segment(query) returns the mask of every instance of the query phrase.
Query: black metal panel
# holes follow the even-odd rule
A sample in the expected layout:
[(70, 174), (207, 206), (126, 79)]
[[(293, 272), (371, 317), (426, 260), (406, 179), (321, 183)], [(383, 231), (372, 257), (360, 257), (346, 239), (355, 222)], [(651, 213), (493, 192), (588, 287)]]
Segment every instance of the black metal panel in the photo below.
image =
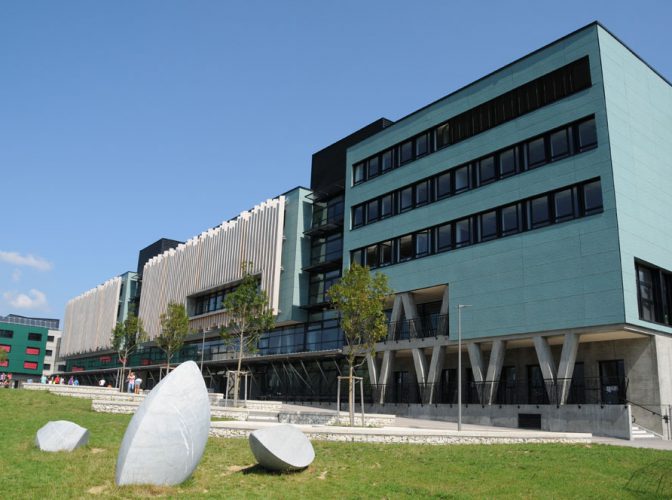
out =
[(139, 251), (138, 265), (137, 270), (138, 274), (142, 274), (144, 266), (150, 259), (164, 252), (165, 251), (176, 247), (183, 242), (166, 238), (162, 238)]
[(524, 429), (541, 429), (541, 414), (528, 414), (520, 413), (518, 416), (518, 427)]
[(344, 190), (346, 167), (346, 152), (349, 147), (377, 133), (394, 122), (385, 118), (381, 118), (331, 145), (313, 154), (312, 158), (311, 179), (311, 189), (319, 194), (323, 193), (328, 197)]

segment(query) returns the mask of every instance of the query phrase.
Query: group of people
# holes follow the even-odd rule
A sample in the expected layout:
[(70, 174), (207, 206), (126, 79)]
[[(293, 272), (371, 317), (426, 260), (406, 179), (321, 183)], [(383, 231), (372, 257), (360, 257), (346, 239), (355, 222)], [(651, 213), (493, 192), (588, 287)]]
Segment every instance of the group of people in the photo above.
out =
[(78, 386), (80, 385), (78, 378), (70, 376), (66, 383), (66, 377), (58, 375), (53, 375), (47, 378), (46, 375), (42, 374), (40, 382), (43, 384), (67, 385)]
[(139, 394), (141, 390), (143, 380), (132, 371), (130, 371), (126, 379), (128, 386), (128, 393), (132, 393)]
[(1, 374), (0, 372), (0, 387), (8, 388), (11, 386), (12, 382), (12, 373), (7, 373), (2, 372)]

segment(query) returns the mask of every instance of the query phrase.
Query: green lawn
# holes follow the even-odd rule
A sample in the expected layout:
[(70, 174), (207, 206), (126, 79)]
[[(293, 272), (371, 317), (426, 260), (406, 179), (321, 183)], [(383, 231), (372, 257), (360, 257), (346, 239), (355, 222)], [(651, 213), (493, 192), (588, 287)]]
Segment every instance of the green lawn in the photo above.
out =
[[(306, 471), (289, 474), (269, 474), (255, 466), (246, 440), (210, 438), (202, 461), (192, 478), (178, 488), (114, 487), (114, 471), (117, 451), (130, 415), (96, 414), (90, 410), (90, 401), (56, 396), (47, 393), (1, 389), (0, 397), (0, 498), (127, 498), (156, 496), (182, 498), (450, 498), (458, 497), (593, 498), (655, 498), (656, 488), (666, 498), (672, 497), (672, 452), (594, 445), (472, 445), (450, 446), (358, 444), (315, 442), (316, 460)], [(90, 429), (90, 445), (71, 453), (44, 453), (34, 447), (34, 434), (46, 421), (60, 419), (70, 420)]]

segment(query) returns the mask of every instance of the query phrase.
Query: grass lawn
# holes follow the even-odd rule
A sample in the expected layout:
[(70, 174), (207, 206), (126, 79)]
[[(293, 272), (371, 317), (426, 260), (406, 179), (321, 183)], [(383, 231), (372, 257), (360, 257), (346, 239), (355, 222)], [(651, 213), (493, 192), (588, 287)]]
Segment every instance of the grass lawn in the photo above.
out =
[[(480, 497), (571, 498), (655, 498), (657, 487), (661, 497), (672, 498), (672, 452), (596, 445), (465, 445), (456, 446), (393, 445), (315, 442), (316, 460), (308, 469), (300, 473), (268, 474), (256, 466), (246, 440), (210, 438), (203, 458), (193, 477), (179, 487), (115, 487), (114, 480), (116, 454), (131, 415), (100, 414), (90, 411), (90, 401), (56, 396), (49, 393), (1, 389), (0, 394), (0, 498), (130, 498), (158, 496), (180, 498), (429, 498)], [(48, 420), (70, 420), (90, 430), (89, 446), (71, 453), (44, 453), (34, 447), (34, 435)]]

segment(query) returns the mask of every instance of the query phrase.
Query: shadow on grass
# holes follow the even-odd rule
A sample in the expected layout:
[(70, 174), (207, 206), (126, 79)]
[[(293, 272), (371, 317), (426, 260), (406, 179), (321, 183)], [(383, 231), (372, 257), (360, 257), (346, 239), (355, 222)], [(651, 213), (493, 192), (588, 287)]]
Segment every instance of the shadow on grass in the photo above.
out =
[(658, 495), (669, 498), (672, 497), (672, 460), (658, 460), (647, 465), (635, 471), (631, 476), (624, 490), (636, 493), (640, 493)]
[(241, 470), (240, 472), (245, 475), (256, 475), (273, 476), (292, 475), (300, 473), (307, 469), (296, 470), (282, 471), (272, 471), (265, 468), (259, 464), (255, 464), (247, 467)]

